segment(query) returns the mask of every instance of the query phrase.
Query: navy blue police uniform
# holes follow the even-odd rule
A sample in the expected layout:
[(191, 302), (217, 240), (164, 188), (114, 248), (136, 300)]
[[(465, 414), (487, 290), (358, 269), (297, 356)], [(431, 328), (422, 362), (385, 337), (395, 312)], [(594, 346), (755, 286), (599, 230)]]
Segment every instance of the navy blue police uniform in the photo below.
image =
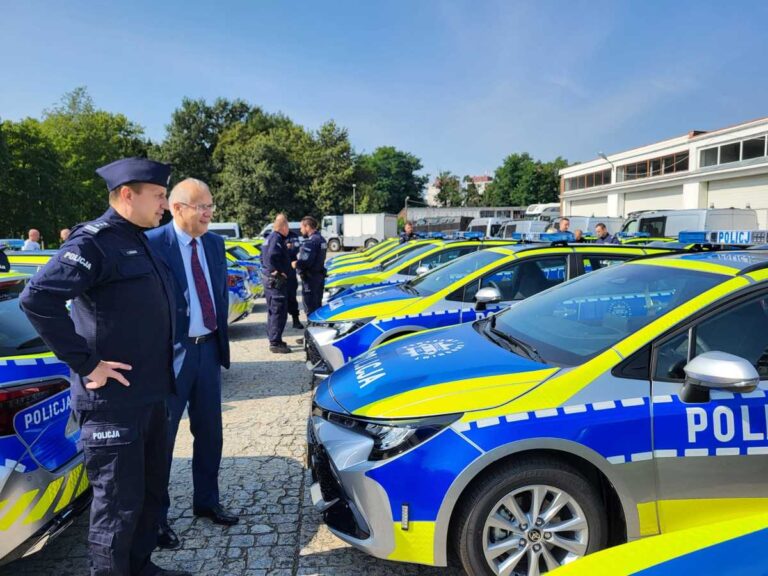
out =
[(324, 265), (326, 257), (327, 247), (326, 241), (316, 229), (301, 246), (298, 257), (296, 266), (302, 278), (302, 293), (305, 310), (308, 316), (322, 305), (322, 300), (326, 270)]
[(615, 236), (609, 233), (602, 237), (598, 237), (595, 243), (598, 244), (620, 244), (619, 239)]
[(401, 244), (409, 241), (417, 239), (417, 236), (415, 232), (408, 233), (404, 231), (404, 232), (401, 233), (400, 238), (400, 242)]
[[(174, 391), (174, 343), (173, 290), (168, 270), (150, 249), (142, 227), (135, 225), (110, 207), (99, 219), (76, 226), (57, 254), (30, 280), (20, 299), (21, 306), (44, 341), (59, 358), (70, 366), (72, 406), (80, 425), (80, 440), (84, 453), (87, 476), (93, 490), (88, 538), (91, 576), (149, 576), (164, 573), (149, 559), (155, 544), (158, 516), (167, 479), (166, 466), (167, 417), (166, 398)], [(171, 166), (142, 159), (125, 159), (97, 170), (111, 189), (130, 182), (146, 182), (167, 186)], [(86, 389), (87, 377), (102, 361), (124, 362), (133, 368), (125, 373), (130, 387), (110, 379), (98, 389)], [(72, 300), (70, 316), (66, 301)]]
[[(287, 313), (293, 318), (295, 322), (298, 322), (299, 310), (297, 297), (298, 281), (296, 270), (291, 266), (287, 279)], [(300, 239), (298, 234), (291, 230), (285, 238), (286, 246), (289, 256), (290, 263), (295, 262), (298, 257), (300, 246)]]
[(274, 230), (268, 237), (263, 246), (261, 255), (263, 272), (263, 280), (268, 311), (267, 326), (267, 336), (271, 346), (288, 346), (281, 340), (287, 318), (287, 279), (291, 270), (290, 259), (283, 235)]
[[(220, 505), (218, 480), (223, 444), (221, 409), (221, 367), (230, 368), (230, 354), (227, 319), (228, 300), (227, 269), (224, 239), (209, 231), (197, 239), (205, 256), (204, 262), (208, 269), (211, 284), (210, 288), (216, 317), (216, 329), (202, 336), (190, 336), (190, 311), (189, 293), (197, 288), (189, 283), (174, 223), (170, 222), (146, 233), (152, 248), (168, 267), (174, 280), (176, 340), (184, 348), (184, 360), (176, 379), (176, 393), (169, 398), (169, 440), (167, 465), (170, 470), (177, 431), (185, 409), (188, 409), (189, 423), (194, 439), (192, 464), (193, 486), (193, 511), (209, 510)], [(171, 500), (165, 490), (160, 520), (165, 530)]]
[(4, 250), (6, 246), (0, 246), (0, 272), (10, 272), (10, 263), (8, 258)]

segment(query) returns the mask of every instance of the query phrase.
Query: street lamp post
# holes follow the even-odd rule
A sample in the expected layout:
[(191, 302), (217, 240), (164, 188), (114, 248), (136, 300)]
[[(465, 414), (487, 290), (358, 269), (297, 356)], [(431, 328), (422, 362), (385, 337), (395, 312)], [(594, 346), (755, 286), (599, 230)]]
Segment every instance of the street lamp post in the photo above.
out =
[(406, 196), (405, 201), (405, 220), (407, 223), (408, 219), (408, 206), (409, 196)]
[(353, 192), (353, 213), (356, 213), (356, 183), (354, 183), (352, 184)]

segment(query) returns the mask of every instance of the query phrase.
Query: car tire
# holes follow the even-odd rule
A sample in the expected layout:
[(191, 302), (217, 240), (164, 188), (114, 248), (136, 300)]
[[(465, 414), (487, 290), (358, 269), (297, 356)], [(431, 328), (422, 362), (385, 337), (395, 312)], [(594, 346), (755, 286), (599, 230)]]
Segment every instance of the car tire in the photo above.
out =
[(374, 238), (369, 238), (369, 239), (365, 241), (364, 246), (366, 249), (378, 244), (378, 240)]
[[(486, 575), (490, 576), (502, 572), (511, 576), (548, 571), (579, 556), (600, 550), (607, 545), (607, 517), (605, 507), (597, 487), (576, 469), (556, 459), (544, 458), (531, 458), (520, 461), (511, 461), (490, 470), (475, 483), (464, 498), (455, 523), (454, 549), (467, 573), (475, 576)], [(535, 500), (540, 501), (538, 518), (531, 518)], [(533, 561), (538, 563), (539, 571), (527, 569)], [(521, 522), (516, 517), (521, 514), (526, 519)], [(517, 513), (509, 512), (517, 504)], [(503, 570), (514, 564), (512, 571)], [(562, 530), (574, 526), (572, 531)]]
[(339, 252), (341, 249), (341, 242), (337, 239), (332, 239), (328, 241), (327, 246), (328, 250), (332, 252)]

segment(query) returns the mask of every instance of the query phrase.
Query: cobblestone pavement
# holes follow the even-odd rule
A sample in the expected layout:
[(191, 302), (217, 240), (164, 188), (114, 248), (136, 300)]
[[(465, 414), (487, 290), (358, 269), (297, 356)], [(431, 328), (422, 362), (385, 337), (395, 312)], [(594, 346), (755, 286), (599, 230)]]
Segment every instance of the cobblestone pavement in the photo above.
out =
[[(180, 550), (156, 552), (153, 558), (162, 567), (184, 569), (200, 575), (233, 576), (388, 575), (458, 576), (458, 571), (389, 562), (372, 558), (348, 546), (329, 533), (309, 501), (309, 476), (304, 467), (305, 429), (310, 403), (310, 392), (303, 352), (286, 355), (269, 354), (265, 333), (266, 316), (262, 299), (251, 316), (231, 327), (233, 366), (224, 373), (223, 389), (224, 455), (220, 477), (223, 505), (242, 516), (239, 525), (224, 528), (192, 516), (191, 472), (192, 438), (183, 420), (175, 448), (171, 482), (171, 522), (184, 544)], [(0, 568), (0, 576), (55, 575), (87, 575), (86, 545), (87, 513), (41, 553)], [(301, 335), (298, 331), (287, 329), (285, 336), (289, 344)]]

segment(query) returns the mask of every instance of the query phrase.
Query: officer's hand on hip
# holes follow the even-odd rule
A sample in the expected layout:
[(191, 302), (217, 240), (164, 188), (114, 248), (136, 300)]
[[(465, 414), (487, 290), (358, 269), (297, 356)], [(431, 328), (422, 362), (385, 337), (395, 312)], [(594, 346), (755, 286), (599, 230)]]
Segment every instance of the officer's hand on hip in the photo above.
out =
[(129, 381), (116, 369), (125, 370), (131, 370), (132, 366), (124, 363), (108, 361), (100, 361), (97, 366), (87, 377), (90, 381), (84, 386), (88, 389), (97, 389), (106, 385), (108, 379), (111, 378), (126, 386), (130, 386)]
[(297, 262), (295, 261), (294, 260), (291, 264), (292, 268), (296, 269), (296, 266)]

